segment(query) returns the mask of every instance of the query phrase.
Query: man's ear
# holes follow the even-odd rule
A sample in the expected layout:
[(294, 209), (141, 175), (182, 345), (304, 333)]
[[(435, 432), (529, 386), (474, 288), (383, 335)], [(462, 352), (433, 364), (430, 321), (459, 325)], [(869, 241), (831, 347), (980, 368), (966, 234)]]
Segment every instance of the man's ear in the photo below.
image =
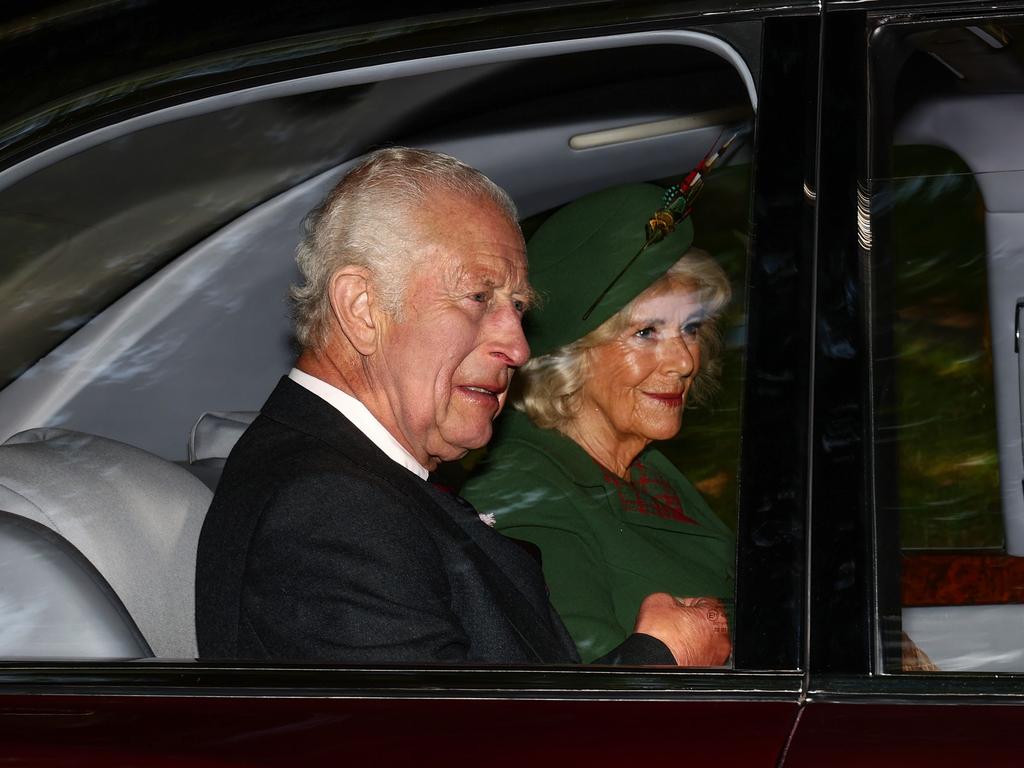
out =
[(372, 309), (375, 297), (369, 271), (363, 268), (350, 266), (336, 272), (330, 280), (328, 289), (333, 316), (342, 332), (356, 350), (364, 356), (369, 355), (376, 350), (380, 328), (375, 322)]

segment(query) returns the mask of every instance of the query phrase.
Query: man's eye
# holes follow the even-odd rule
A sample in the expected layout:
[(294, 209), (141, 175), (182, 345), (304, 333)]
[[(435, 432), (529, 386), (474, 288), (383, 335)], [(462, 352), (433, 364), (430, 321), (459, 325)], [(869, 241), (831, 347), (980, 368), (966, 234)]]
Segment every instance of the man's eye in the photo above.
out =
[(517, 313), (522, 314), (526, 312), (527, 307), (526, 302), (522, 300), (514, 299), (513, 302), (513, 306)]
[(653, 337), (656, 331), (655, 327), (648, 326), (641, 329), (635, 332), (634, 336), (645, 339)]
[(483, 303), (487, 302), (489, 298), (488, 293), (484, 292), (477, 292), (470, 295), (472, 301), (476, 302)]

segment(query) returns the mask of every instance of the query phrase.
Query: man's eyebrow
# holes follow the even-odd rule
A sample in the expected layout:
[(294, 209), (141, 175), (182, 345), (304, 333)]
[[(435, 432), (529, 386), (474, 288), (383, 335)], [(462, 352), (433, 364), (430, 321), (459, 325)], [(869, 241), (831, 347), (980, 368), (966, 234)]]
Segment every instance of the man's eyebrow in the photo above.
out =
[[(457, 279), (458, 290), (465, 290), (470, 288), (481, 287), (493, 290), (505, 284), (504, 280), (499, 281), (493, 274), (485, 273), (474, 273), (463, 271)], [(536, 306), (540, 297), (536, 290), (528, 282), (510, 288), (509, 292), (525, 303), (528, 308)]]
[(527, 310), (537, 306), (540, 300), (540, 295), (529, 283), (521, 286), (517, 287), (512, 290), (513, 295), (517, 296), (526, 306)]

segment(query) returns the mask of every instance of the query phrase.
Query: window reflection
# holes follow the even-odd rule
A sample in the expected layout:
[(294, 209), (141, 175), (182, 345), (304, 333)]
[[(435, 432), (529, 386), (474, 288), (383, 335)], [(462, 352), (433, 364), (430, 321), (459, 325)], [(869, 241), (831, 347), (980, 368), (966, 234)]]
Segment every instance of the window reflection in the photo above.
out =
[[(876, 509), (889, 583), (881, 584), (883, 625), (902, 626), (884, 637), (888, 671), (1024, 671), (1024, 502), (1020, 407), (1024, 383), (1014, 342), (1015, 306), (1024, 289), (1024, 155), (1016, 142), (1024, 96), (1024, 52), (1017, 43), (1024, 29), (1017, 22), (980, 27), (963, 24), (882, 28), (888, 47), (876, 50), (875, 156), (871, 193), (871, 256)], [(886, 548), (886, 536), (899, 545)]]

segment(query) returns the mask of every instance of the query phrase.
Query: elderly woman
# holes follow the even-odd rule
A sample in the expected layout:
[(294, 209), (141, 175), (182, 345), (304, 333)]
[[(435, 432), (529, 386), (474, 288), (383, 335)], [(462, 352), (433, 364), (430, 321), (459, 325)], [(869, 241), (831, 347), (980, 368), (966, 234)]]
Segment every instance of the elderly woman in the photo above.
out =
[(686, 404), (701, 401), (715, 385), (720, 344), (714, 321), (731, 297), (725, 272), (706, 253), (690, 248), (693, 229), (688, 219), (630, 263), (644, 241), (644, 225), (663, 199), (660, 187), (639, 184), (616, 187), (582, 198), (552, 215), (530, 239), (528, 250), (532, 282), (543, 304), (527, 318), (527, 334), (534, 357), (518, 372), (513, 406), (480, 468), (461, 491), (484, 515), (492, 514), (497, 528), (508, 536), (537, 544), (551, 597), (586, 662), (601, 656), (628, 637), (644, 597), (665, 592), (690, 604), (707, 597), (732, 602), (734, 566), (734, 537), (681, 472), (650, 444), (677, 436)]

